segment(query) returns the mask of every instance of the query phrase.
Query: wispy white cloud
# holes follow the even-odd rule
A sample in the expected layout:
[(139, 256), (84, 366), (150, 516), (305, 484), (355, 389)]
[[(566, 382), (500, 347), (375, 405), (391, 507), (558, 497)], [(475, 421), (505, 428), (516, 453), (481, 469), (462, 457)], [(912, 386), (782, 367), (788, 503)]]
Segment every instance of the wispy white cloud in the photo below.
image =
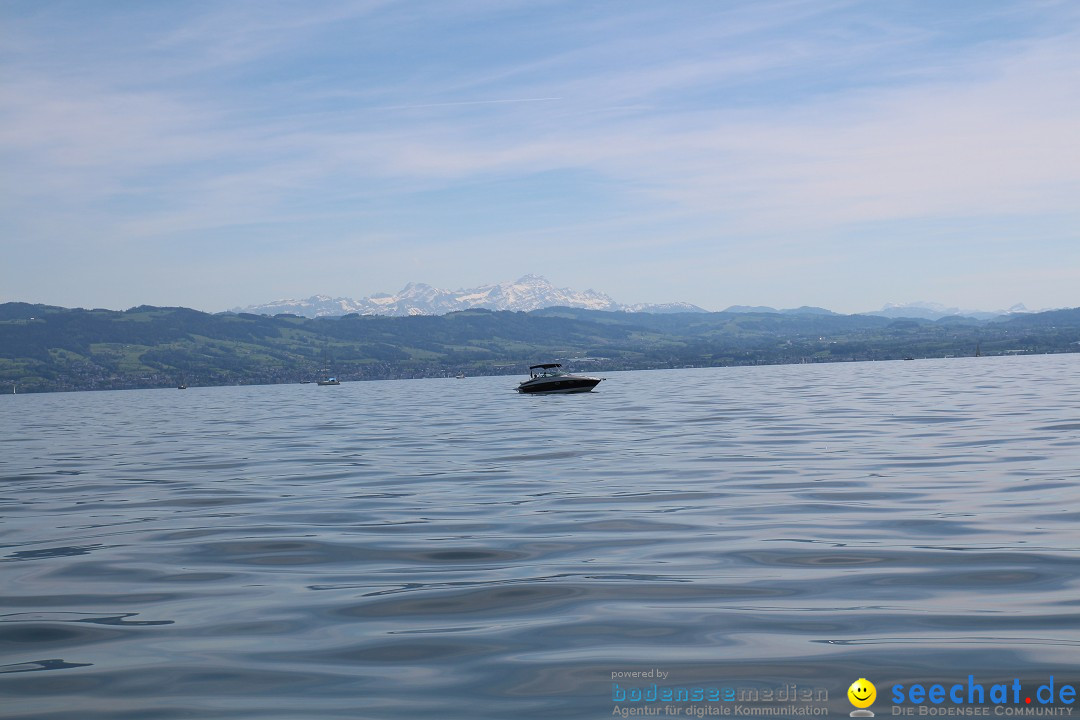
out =
[[(673, 266), (723, 254), (751, 265), (757, 248), (778, 247), (797, 254), (803, 244), (852, 236), (852, 228), (873, 228), (884, 243), (911, 223), (993, 215), (1057, 217), (1075, 226), (1080, 185), (1080, 50), (1080, 18), (1069, 4), (992, 3), (971, 27), (930, 4), (910, 3), (911, 14), (853, 3), (790, 1), (764, 3), (691, 3), (681, 10), (633, 1), (612, 10), (566, 3), (337, 3), (314, 7), (243, 2), (105, 14), (80, 36), (72, 33), (79, 23), (45, 4), (8, 19), (16, 30), (0, 43), (11, 72), (0, 88), (3, 231), (23, 243), (153, 247), (222, 236), (251, 258), (283, 251), (301, 224), (308, 228), (303, 253), (350, 238), (347, 247), (376, 247), (390, 237), (485, 248), (496, 239), (546, 236), (555, 243), (595, 242), (598, 256), (618, 247), (623, 275), (652, 248), (663, 247)], [(429, 198), (446, 193), (488, 215), (484, 223), (460, 224)], [(516, 184), (525, 189), (488, 206), (492, 189)], [(978, 251), (974, 238), (953, 244), (954, 254)], [(597, 194), (591, 212), (574, 200), (588, 191)], [(432, 271), (466, 272), (447, 260)]]
[(458, 107), (484, 105), (492, 105), (560, 101), (562, 97), (540, 97), (538, 98), (523, 98), (479, 100), (433, 103), (428, 103), (401, 105), (394, 105), (378, 108), (374, 110), (388, 110), (421, 109), (445, 107)]

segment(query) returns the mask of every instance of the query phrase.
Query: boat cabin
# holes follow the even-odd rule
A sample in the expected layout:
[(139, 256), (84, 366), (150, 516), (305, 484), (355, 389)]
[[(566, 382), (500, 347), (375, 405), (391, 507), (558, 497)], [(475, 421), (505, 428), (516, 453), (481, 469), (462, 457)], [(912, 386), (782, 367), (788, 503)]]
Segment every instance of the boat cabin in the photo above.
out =
[(551, 377), (561, 375), (561, 363), (549, 363), (530, 366), (530, 378)]

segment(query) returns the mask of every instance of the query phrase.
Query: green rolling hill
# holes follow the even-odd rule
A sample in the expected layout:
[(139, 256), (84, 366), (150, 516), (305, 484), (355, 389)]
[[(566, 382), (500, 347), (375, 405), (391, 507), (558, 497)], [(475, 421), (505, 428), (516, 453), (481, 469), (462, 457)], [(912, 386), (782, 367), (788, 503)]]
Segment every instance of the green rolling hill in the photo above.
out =
[(983, 354), (1080, 352), (1080, 308), (1011, 316), (991, 321), (951, 318), (935, 321), (856, 315), (753, 313), (648, 314), (552, 308), (530, 312), (472, 310), (439, 316), (392, 317), (364, 316), (310, 319), (287, 315), (209, 314), (189, 309), (142, 306), (125, 311), (72, 309), (21, 303), (0, 304), (0, 387), (16, 386), (19, 392), (166, 387), (182, 381), (190, 386), (295, 382), (314, 379), (326, 370), (345, 380), (407, 378), (455, 374), (523, 374), (529, 363), (578, 358), (578, 366), (603, 370), (867, 360), (975, 355), (977, 347)]

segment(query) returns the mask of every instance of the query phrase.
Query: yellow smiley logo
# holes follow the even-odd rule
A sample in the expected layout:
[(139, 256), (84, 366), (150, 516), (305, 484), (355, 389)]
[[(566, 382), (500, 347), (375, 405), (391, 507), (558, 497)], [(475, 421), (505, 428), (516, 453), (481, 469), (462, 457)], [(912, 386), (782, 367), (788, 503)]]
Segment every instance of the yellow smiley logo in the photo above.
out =
[(857, 708), (866, 708), (871, 706), (876, 698), (876, 688), (870, 681), (864, 678), (860, 678), (852, 684), (848, 689), (848, 697), (853, 706)]

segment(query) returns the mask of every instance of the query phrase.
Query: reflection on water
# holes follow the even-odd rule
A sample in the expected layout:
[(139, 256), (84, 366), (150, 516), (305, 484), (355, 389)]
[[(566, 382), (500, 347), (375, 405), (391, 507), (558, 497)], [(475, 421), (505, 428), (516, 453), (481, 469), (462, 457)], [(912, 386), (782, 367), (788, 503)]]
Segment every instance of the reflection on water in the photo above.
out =
[(0, 576), (0, 715), (24, 718), (530, 718), (611, 716), (611, 672), (661, 666), (676, 683), (791, 683), (829, 688), (832, 713), (847, 715), (846, 686), (861, 676), (887, 684), (961, 677), (1079, 677), (1080, 355), (617, 373), (590, 395), (538, 397), (514, 394), (512, 377), (390, 382), (7, 396), (0, 401)]

